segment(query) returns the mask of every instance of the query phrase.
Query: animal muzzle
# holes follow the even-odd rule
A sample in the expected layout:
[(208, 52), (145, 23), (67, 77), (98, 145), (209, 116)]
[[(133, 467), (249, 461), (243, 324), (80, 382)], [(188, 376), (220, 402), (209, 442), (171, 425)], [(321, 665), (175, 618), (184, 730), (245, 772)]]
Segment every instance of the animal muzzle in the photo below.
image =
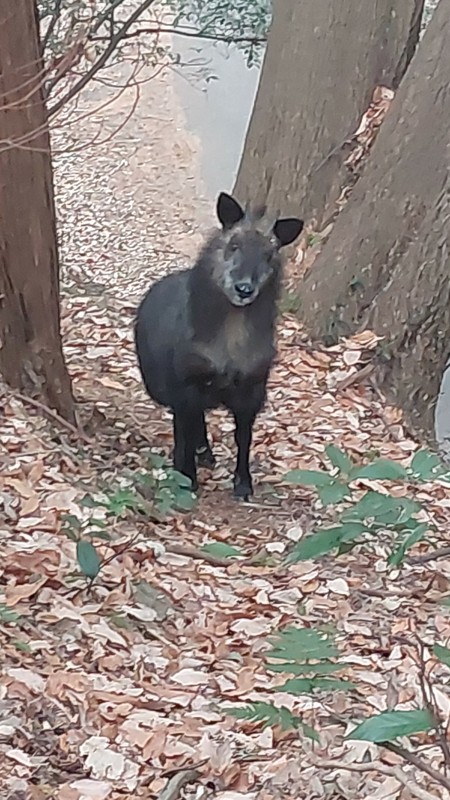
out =
[(240, 281), (234, 284), (234, 289), (237, 297), (240, 301), (244, 301), (248, 302), (252, 299), (255, 292), (256, 287), (249, 281)]

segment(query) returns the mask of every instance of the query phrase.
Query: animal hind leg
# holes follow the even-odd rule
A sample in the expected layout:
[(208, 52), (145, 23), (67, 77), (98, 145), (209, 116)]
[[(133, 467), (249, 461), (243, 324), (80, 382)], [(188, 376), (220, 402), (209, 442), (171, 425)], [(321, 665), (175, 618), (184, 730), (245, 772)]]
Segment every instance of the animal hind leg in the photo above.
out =
[(207, 430), (204, 413), (202, 411), (199, 423), (197, 436), (196, 457), (198, 466), (210, 469), (214, 469), (216, 461), (210, 444), (208, 438)]

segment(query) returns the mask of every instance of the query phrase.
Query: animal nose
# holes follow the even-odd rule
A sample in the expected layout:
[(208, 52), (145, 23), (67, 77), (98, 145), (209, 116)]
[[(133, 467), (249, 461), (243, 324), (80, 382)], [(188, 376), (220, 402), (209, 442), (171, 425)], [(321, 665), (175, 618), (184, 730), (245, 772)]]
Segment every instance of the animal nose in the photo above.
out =
[(241, 298), (249, 298), (253, 293), (253, 287), (250, 282), (244, 281), (246, 282), (239, 282), (235, 284), (235, 290)]

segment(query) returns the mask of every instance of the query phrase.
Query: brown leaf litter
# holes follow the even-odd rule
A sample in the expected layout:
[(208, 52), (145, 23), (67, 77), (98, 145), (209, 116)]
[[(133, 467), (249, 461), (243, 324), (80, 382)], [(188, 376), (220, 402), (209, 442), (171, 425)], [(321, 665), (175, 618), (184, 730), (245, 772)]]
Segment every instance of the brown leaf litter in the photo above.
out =
[[(125, 471), (146, 467), (149, 448), (168, 454), (171, 444), (170, 415), (150, 404), (139, 381), (132, 341), (132, 314), (145, 284), (176, 262), (178, 249), (157, 226), (169, 214), (172, 197), (161, 192), (162, 171), (155, 170), (159, 193), (139, 198), (148, 207), (138, 229), (135, 217), (117, 230), (122, 193), (112, 192), (118, 177), (108, 173), (116, 157), (106, 150), (82, 157), (79, 177), (74, 166), (57, 172), (62, 236), (68, 238), (72, 265), (66, 261), (63, 312), (65, 350), (87, 436), (79, 437), (10, 392), (2, 391), (0, 493), (1, 586), (0, 785), (2, 797), (64, 800), (138, 798), (216, 797), (220, 800), (299, 798), (407, 798), (403, 777), (438, 796), (429, 779), (407, 766), (399, 776), (399, 759), (390, 753), (377, 768), (378, 748), (364, 743), (342, 741), (351, 722), (390, 707), (411, 708), (419, 701), (419, 676), (411, 645), (416, 632), (429, 643), (450, 637), (450, 617), (440, 601), (449, 590), (450, 561), (407, 564), (401, 572), (387, 569), (387, 545), (381, 539), (372, 550), (361, 547), (344, 556), (282, 567), (278, 559), (324, 516), (310, 489), (284, 487), (281, 477), (291, 468), (322, 467), (326, 444), (342, 446), (358, 461), (374, 449), (382, 456), (406, 463), (418, 445), (405, 435), (399, 411), (385, 406), (367, 383), (350, 380), (370, 358), (377, 339), (367, 331), (323, 353), (310, 348), (295, 317), (282, 317), (279, 333), (279, 357), (271, 378), (267, 407), (256, 424), (253, 457), (257, 495), (252, 505), (236, 505), (229, 495), (234, 449), (231, 421), (220, 410), (209, 415), (218, 465), (213, 475), (202, 474), (200, 499), (192, 513), (175, 515), (160, 523), (130, 518), (116, 522), (111, 533), (116, 554), (89, 591), (76, 566), (75, 545), (61, 529), (64, 513), (83, 519), (88, 511), (79, 503), (86, 491), (97, 494), (104, 482), (119, 482)], [(280, 679), (265, 672), (261, 663), (269, 636), (289, 624), (317, 627), (333, 625), (357, 691), (314, 698), (270, 691)], [(223, 710), (227, 705), (262, 700), (285, 706), (320, 730), (321, 742), (315, 748), (299, 736), (232, 719)], [(418, 493), (445, 537), (450, 519), (450, 492), (443, 485), (424, 485)], [(208, 540), (239, 546), (248, 558), (244, 563), (208, 563), (197, 551)], [(103, 238), (72, 217), (86, 193), (87, 174), (94, 199), (83, 201)], [(438, 672), (436, 697), (444, 720), (449, 718), (448, 677)], [(87, 266), (101, 293), (90, 294), (74, 267), (77, 258)], [(192, 209), (179, 198), (178, 238), (188, 235)], [(142, 243), (150, 241), (147, 219), (155, 232), (155, 250), (147, 257)], [(177, 183), (177, 167), (164, 165), (166, 184)], [(153, 158), (139, 163), (157, 164), (158, 144), (148, 135)], [(146, 91), (159, 97), (169, 88), (159, 83)], [(129, 182), (138, 196), (145, 181)], [(195, 559), (180, 551), (180, 546), (196, 551)], [(428, 757), (438, 766), (437, 748)], [(113, 199), (107, 206), (101, 200), (110, 192)], [(124, 138), (122, 158), (130, 158)]]

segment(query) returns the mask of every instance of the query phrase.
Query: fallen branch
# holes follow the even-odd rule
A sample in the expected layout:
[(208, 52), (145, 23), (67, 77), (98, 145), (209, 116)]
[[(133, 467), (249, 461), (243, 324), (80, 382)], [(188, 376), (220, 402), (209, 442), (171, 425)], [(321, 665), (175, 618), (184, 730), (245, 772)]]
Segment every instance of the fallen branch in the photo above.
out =
[(27, 404), (28, 404), (44, 413), (69, 431), (73, 433), (86, 442), (92, 444), (93, 440), (86, 435), (80, 428), (78, 428), (70, 422), (66, 420), (55, 411), (39, 401), (25, 395), (16, 392), (13, 396)]
[(422, 564), (445, 557), (450, 556), (450, 547), (447, 546), (442, 548), (436, 549), (430, 552), (425, 553), (425, 554), (408, 558), (408, 562), (412, 564)]
[(232, 564), (234, 560), (215, 556), (205, 551), (193, 547), (182, 545), (164, 545), (166, 552), (205, 561), (213, 566), (222, 567), (228, 567)]
[(330, 770), (343, 770), (351, 772), (364, 773), (373, 771), (388, 777), (393, 777), (403, 786), (408, 788), (409, 793), (419, 800), (436, 800), (436, 796), (427, 791), (411, 781), (411, 777), (405, 774), (400, 767), (392, 767), (385, 765), (380, 762), (368, 762), (360, 764), (350, 764), (340, 761), (333, 761), (315, 760), (314, 765), (319, 768)]
[(386, 749), (400, 756), (403, 760), (419, 769), (426, 774), (443, 787), (450, 791), (450, 779), (436, 770), (419, 756), (416, 754), (392, 742), (384, 742), (379, 744)]
[(167, 784), (158, 797), (158, 800), (176, 800), (180, 795), (181, 790), (186, 784), (193, 783), (200, 777), (200, 773), (198, 769), (185, 769), (170, 778)]
[(370, 384), (379, 401), (382, 406), (382, 408), (378, 413), (378, 415), (389, 436), (391, 437), (394, 442), (399, 442), (401, 438), (393, 429), (393, 424), (388, 421), (385, 416), (383, 408), (385, 403), (385, 399), (382, 393), (374, 381), (375, 380), (371, 380)]
[(362, 382), (372, 375), (376, 368), (373, 363), (368, 363), (363, 367), (341, 381), (335, 386), (335, 391), (341, 391), (350, 387), (354, 385)]

